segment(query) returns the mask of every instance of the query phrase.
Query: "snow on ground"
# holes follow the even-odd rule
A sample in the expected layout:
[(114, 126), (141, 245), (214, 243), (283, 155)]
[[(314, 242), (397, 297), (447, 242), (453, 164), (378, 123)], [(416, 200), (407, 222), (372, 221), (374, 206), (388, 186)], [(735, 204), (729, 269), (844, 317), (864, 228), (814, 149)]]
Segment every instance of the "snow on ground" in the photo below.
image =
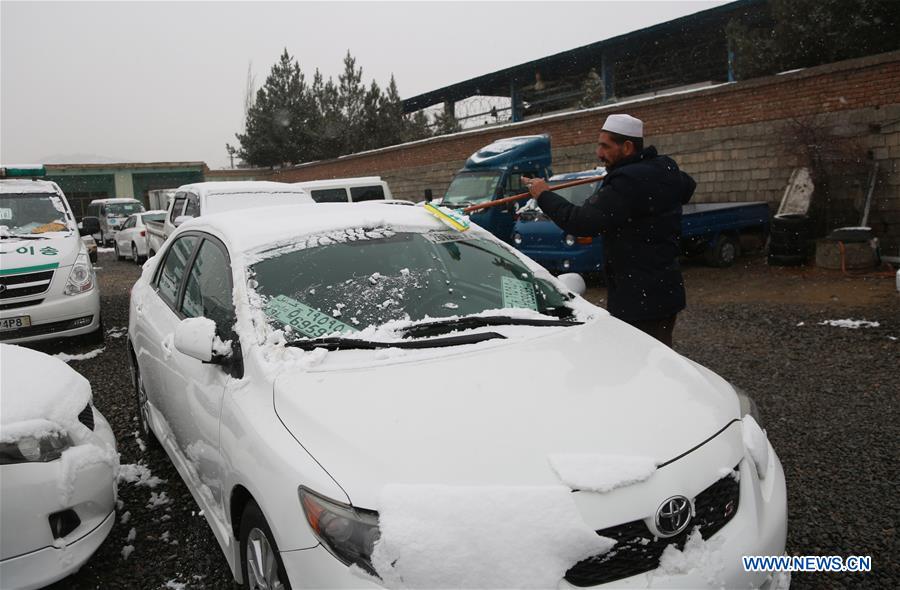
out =
[(97, 357), (105, 351), (105, 347), (100, 347), (102, 348), (95, 349), (86, 353), (71, 355), (63, 352), (53, 355), (64, 362), (87, 360)]
[(134, 546), (129, 544), (124, 546), (123, 547), (121, 551), (121, 555), (124, 560), (127, 560), (134, 550)]
[(563, 486), (525, 487), (483, 487), (424, 485), (388, 485), (382, 492), (378, 505), (381, 536), (375, 547), (371, 561), (388, 588), (555, 588), (572, 564), (590, 556), (607, 552), (614, 544), (613, 540), (599, 536), (583, 522), (573, 501), (571, 491)]
[(119, 466), (118, 477), (119, 483), (131, 483), (140, 486), (145, 486), (150, 488), (154, 488), (161, 483), (167, 482), (157, 476), (153, 476), (149, 468), (142, 464), (124, 464)]
[(837, 320), (826, 320), (818, 324), (821, 325), (828, 325), (833, 327), (837, 327), (853, 329), (864, 328), (878, 327), (880, 326), (879, 322), (875, 322), (864, 320), (842, 319)]
[(116, 339), (123, 337), (127, 334), (127, 327), (113, 327), (106, 332), (106, 337)]
[(158, 494), (155, 492), (151, 492), (150, 498), (146, 506), (147, 508), (154, 509), (161, 506), (171, 503), (171, 499), (166, 495), (168, 494), (164, 491)]
[(98, 247), (97, 250), (98, 253), (103, 253), (114, 252), (116, 248), (112, 247)]
[(656, 471), (656, 461), (651, 457), (586, 454), (555, 454), (548, 457), (551, 466), (563, 483), (573, 489), (598, 492), (606, 492), (648, 479)]
[(692, 573), (699, 573), (711, 587), (724, 587), (723, 574), (725, 566), (724, 557), (719, 553), (724, 540), (720, 536), (704, 541), (698, 527), (694, 527), (684, 546), (683, 550), (678, 550), (674, 544), (670, 544), (663, 552), (659, 562), (659, 567), (651, 576), (651, 587), (654, 574), (673, 575)]

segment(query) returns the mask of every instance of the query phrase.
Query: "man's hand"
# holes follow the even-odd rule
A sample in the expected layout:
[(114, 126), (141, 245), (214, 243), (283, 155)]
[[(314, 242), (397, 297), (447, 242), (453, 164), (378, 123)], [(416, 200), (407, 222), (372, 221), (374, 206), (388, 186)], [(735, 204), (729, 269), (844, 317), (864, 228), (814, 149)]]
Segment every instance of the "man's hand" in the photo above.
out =
[(544, 192), (551, 190), (549, 186), (542, 178), (523, 178), (522, 181), (527, 187), (532, 197), (536, 199)]

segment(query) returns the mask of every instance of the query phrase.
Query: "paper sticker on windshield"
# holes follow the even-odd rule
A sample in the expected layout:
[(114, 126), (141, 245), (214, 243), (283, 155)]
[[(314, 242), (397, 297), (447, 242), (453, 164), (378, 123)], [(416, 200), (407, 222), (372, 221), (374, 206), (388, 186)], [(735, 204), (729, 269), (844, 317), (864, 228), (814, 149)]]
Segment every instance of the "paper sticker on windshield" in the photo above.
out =
[(293, 328), (303, 335), (312, 338), (334, 333), (356, 332), (357, 329), (341, 322), (332, 317), (287, 296), (280, 295), (271, 299), (265, 307), (265, 314)]
[(444, 243), (474, 239), (473, 235), (460, 232), (434, 231), (431, 231), (424, 234), (427, 239), (434, 244), (440, 244)]
[(503, 276), (501, 279), (502, 303), (504, 308), (520, 308), (538, 311), (535, 290), (531, 283), (507, 276)]
[(12, 218), (12, 209), (10, 208), (0, 208), (0, 220), (11, 220)]

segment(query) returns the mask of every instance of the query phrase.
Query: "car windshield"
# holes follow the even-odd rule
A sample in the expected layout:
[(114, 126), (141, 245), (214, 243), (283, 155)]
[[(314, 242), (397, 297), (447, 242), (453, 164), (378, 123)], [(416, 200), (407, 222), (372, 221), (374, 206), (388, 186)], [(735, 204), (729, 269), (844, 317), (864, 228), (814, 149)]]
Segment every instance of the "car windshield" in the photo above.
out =
[[(575, 205), (582, 205), (596, 190), (599, 185), (599, 182), (592, 183), (561, 189), (554, 191), (571, 203)], [(558, 183), (568, 182), (572, 182), (571, 178), (570, 180), (558, 181)]]
[(106, 206), (107, 216), (120, 216), (118, 217), (126, 216), (143, 211), (144, 207), (138, 202), (127, 202), (123, 203), (108, 203)]
[(166, 212), (161, 212), (159, 213), (155, 213), (140, 215), (143, 222), (153, 221), (157, 221), (157, 222), (165, 220)]
[(66, 210), (62, 200), (58, 195), (50, 193), (27, 193), (23, 194), (0, 194), (0, 226), (5, 226), (10, 233), (17, 234), (37, 234), (58, 231), (64, 231), (70, 229), (67, 220)]
[(353, 230), (311, 238), (301, 243), (266, 252), (265, 259), (251, 266), (251, 285), (262, 298), (262, 305), (271, 325), (302, 337), (314, 338), (327, 334), (351, 332), (393, 320), (413, 320), (469, 315), (496, 309), (525, 309), (560, 317), (572, 316), (572, 310), (565, 305), (566, 297), (549, 282), (536, 276), (514, 255), (493, 241), (456, 232), (395, 232), (379, 228)]
[(446, 206), (480, 203), (492, 199), (496, 191), (500, 177), (500, 172), (474, 172), (470, 173), (462, 173), (455, 177), (448, 188), (442, 202)]

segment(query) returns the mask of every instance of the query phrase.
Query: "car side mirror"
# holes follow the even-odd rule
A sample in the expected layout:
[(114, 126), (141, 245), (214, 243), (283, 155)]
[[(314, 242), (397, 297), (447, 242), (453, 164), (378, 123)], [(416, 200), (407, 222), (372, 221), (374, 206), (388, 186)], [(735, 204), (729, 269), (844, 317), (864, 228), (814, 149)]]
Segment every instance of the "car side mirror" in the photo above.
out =
[(182, 215), (177, 217), (176, 217), (173, 223), (174, 227), (178, 227), (182, 224), (194, 218), (193, 216), (189, 215)]
[(568, 289), (572, 292), (580, 296), (586, 292), (586, 284), (582, 276), (577, 273), (566, 273), (558, 276), (557, 279)]
[(214, 353), (213, 348), (216, 331), (215, 323), (208, 318), (200, 317), (198, 318), (187, 318), (181, 321), (176, 327), (174, 337), (175, 348), (180, 352), (188, 356), (207, 363), (212, 361)]
[(82, 219), (81, 225), (79, 228), (79, 233), (81, 236), (94, 234), (101, 232), (99, 220), (97, 217), (87, 216)]

